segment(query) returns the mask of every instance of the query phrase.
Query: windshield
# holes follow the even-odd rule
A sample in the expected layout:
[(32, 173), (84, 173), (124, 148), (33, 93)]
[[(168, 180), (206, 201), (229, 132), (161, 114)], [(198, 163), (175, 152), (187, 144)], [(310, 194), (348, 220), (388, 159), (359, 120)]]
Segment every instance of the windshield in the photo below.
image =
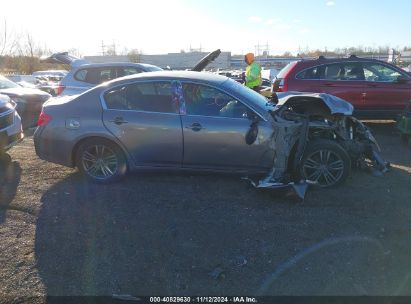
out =
[(0, 76), (0, 89), (18, 88), (20, 87), (19, 85), (13, 82), (2, 76)]
[(239, 95), (240, 96), (245, 96), (247, 100), (248, 100), (262, 109), (265, 109), (269, 103), (267, 99), (260, 94), (245, 86), (232, 79), (229, 79), (223, 83), (223, 87), (225, 87), (231, 91), (233, 91)]
[(145, 66), (147, 71), (149, 72), (162, 71), (163, 69), (159, 67), (152, 65), (147, 65)]

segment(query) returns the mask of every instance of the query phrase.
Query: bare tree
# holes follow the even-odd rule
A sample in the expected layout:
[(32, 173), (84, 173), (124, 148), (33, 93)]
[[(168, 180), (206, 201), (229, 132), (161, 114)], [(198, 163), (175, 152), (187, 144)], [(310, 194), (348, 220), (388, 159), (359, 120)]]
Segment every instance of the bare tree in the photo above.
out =
[(68, 53), (75, 56), (79, 58), (83, 57), (81, 52), (79, 48), (72, 48), (68, 50)]
[(15, 34), (14, 31), (9, 29), (7, 25), (7, 21), (5, 18), (4, 21), (3, 28), (1, 29), (0, 44), (0, 56), (10, 55), (14, 55), (13, 54), (17, 47), (18, 43), (18, 35)]
[(128, 54), (129, 60), (132, 62), (137, 63), (141, 62), (141, 58), (142, 52), (140, 51), (142, 50), (135, 49), (131, 50)]

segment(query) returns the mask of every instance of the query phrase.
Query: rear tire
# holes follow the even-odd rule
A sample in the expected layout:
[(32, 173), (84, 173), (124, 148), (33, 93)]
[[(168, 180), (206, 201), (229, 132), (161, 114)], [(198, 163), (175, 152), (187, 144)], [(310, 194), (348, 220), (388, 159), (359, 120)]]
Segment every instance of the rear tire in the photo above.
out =
[(80, 172), (92, 182), (103, 184), (114, 182), (124, 177), (127, 171), (127, 165), (126, 158), (122, 150), (116, 144), (104, 139), (97, 138), (93, 139), (89, 139), (79, 145), (76, 154), (76, 165)]
[(347, 152), (336, 142), (328, 140), (314, 140), (316, 141), (309, 142), (303, 156), (300, 167), (300, 176), (304, 179), (311, 181), (316, 182), (316, 185), (322, 188), (328, 188), (337, 186), (344, 182), (350, 174), (351, 170), (351, 160)]

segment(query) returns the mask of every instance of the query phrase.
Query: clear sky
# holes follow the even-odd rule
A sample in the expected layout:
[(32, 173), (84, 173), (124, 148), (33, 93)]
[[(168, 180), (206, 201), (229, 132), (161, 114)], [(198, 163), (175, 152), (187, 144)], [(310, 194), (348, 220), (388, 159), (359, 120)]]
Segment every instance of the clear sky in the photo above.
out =
[(218, 48), (235, 53), (242, 53), (255, 50), (255, 46), (268, 44), (272, 54), (279, 54), (285, 51), (298, 52), (298, 49), (330, 49), (357, 46), (385, 46), (396, 47), (411, 46), (411, 0), (405, 0), (282, 0), (199, 0), (133, 0), (90, 1), (71, 0), (59, 1), (45, 0), (39, 1), (15, 0), (2, 2), (0, 16), (14, 32), (29, 32), (38, 43), (46, 46), (53, 51), (62, 51), (74, 48), (79, 49), (83, 55), (94, 55), (101, 52), (101, 42), (108, 44), (116, 43), (117, 50), (136, 48), (148, 54), (157, 54), (171, 52), (178, 52), (183, 49), (202, 47), (206, 52)]

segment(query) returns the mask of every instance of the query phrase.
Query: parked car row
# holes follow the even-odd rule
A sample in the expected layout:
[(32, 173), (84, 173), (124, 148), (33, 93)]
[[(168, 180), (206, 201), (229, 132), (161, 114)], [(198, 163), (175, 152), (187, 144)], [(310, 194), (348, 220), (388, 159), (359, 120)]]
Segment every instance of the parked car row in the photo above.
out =
[(23, 129), (31, 128), (36, 126), (37, 124), (38, 117), (41, 111), (43, 103), (49, 99), (51, 95), (45, 92), (38, 89), (32, 88), (23, 87), (0, 75), (0, 94), (7, 95), (16, 105), (16, 109), (22, 120)]
[(23, 139), (23, 134), (20, 116), (18, 114), (16, 110), (17, 104), (12, 101), (7, 95), (0, 94), (0, 156), (9, 149)]

